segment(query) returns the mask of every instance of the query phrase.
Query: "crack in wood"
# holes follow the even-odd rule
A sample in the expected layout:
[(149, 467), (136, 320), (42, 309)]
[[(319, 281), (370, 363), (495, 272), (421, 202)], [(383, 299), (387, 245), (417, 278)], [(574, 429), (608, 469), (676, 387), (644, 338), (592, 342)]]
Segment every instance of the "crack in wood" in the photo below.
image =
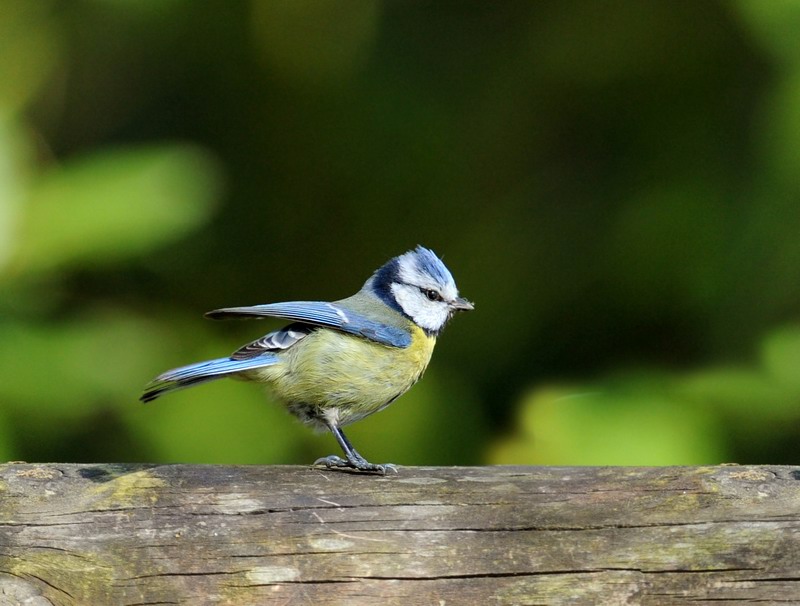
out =
[(227, 587), (251, 588), (260, 587), (272, 587), (286, 585), (316, 585), (339, 584), (346, 584), (357, 583), (363, 579), (355, 578), (350, 579), (318, 579), (305, 581), (305, 580), (290, 581), (290, 580), (265, 583), (246, 583), (240, 584), (226, 583)]
[(35, 574), (29, 573), (26, 575), (40, 582), (54, 590), (60, 594), (65, 595), (71, 599), (74, 599), (74, 596), (68, 591), (58, 586), (44, 578)]
[(770, 577), (767, 576), (759, 578), (753, 578), (737, 579), (730, 582), (738, 583), (753, 582), (757, 583), (778, 582), (790, 582), (788, 583), (800, 582), (800, 577), (789, 577), (785, 576), (779, 577)]

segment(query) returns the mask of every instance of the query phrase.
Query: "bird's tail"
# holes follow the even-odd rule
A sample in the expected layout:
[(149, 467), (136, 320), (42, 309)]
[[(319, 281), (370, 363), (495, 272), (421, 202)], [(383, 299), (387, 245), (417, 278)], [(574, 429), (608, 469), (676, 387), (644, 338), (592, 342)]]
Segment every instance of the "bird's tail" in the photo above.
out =
[(140, 400), (145, 403), (150, 402), (166, 393), (210, 381), (241, 372), (272, 365), (277, 362), (277, 356), (270, 354), (263, 354), (252, 358), (241, 360), (237, 360), (230, 358), (223, 358), (201, 362), (166, 371), (147, 384)]

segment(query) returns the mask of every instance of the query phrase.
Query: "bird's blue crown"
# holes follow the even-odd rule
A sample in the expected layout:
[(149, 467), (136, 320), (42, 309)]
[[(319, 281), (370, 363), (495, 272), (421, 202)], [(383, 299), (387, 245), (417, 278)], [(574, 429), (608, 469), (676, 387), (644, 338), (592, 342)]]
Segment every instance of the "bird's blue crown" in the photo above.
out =
[(398, 257), (398, 261), (404, 257), (409, 258), (420, 273), (425, 274), (433, 278), (435, 282), (443, 288), (456, 285), (450, 272), (437, 255), (431, 250), (419, 245), (416, 249)]

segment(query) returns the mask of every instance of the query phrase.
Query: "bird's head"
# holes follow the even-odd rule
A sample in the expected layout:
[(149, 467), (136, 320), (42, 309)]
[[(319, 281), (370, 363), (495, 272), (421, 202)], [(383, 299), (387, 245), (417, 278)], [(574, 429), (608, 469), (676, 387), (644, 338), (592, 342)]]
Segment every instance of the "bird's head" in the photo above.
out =
[(459, 295), (455, 282), (450, 272), (441, 260), (429, 249), (420, 246), (392, 259), (376, 271), (365, 285), (388, 305), (401, 313), (430, 334), (438, 334), (455, 312), (474, 309), (473, 304)]

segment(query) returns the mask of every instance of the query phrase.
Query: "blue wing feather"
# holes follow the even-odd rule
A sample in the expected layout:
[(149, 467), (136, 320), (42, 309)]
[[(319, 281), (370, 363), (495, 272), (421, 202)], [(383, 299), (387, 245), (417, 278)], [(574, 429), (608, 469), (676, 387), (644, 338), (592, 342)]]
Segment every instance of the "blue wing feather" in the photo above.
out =
[(358, 336), (386, 345), (399, 348), (407, 348), (411, 343), (411, 335), (405, 330), (372, 320), (363, 315), (344, 308), (334, 303), (322, 302), (299, 301), (295, 302), (276, 303), (244, 307), (225, 308), (209, 312), (205, 316), (214, 319), (252, 317), (256, 318), (267, 317), (284, 318), (330, 328)]
[(278, 359), (275, 354), (264, 354), (249, 359), (241, 360), (229, 358), (222, 358), (196, 363), (166, 371), (154, 379), (146, 386), (143, 395), (139, 398), (144, 402), (149, 402), (166, 393), (240, 372), (272, 365), (276, 363)]

